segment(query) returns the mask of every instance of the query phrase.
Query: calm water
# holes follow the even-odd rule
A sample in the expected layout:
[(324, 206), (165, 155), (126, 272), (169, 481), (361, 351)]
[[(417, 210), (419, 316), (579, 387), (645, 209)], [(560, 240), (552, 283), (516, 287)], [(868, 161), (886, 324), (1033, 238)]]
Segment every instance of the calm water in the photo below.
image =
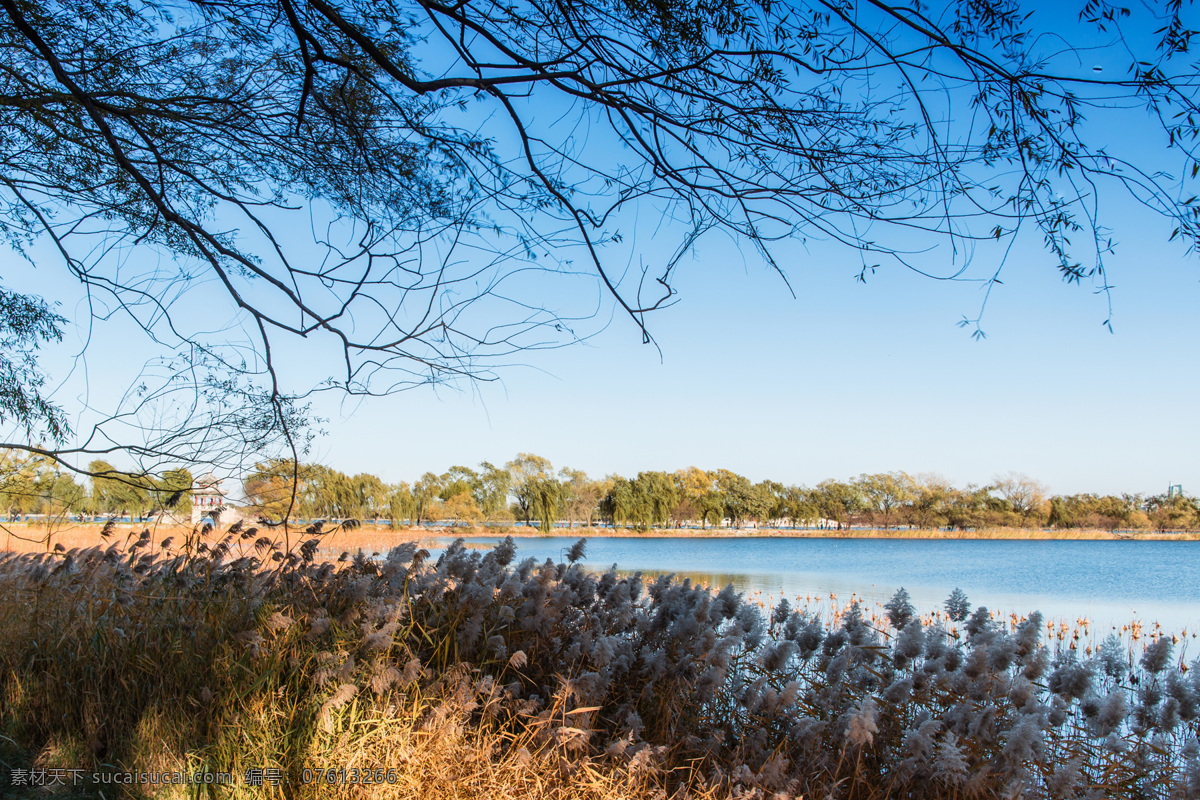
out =
[[(1093, 621), (1093, 635), (1138, 619), (1146, 623), (1160, 622), (1167, 631), (1200, 631), (1200, 542), (835, 539), (589, 538), (585, 565), (602, 570), (615, 563), (620, 571), (671, 572), (713, 585), (732, 583), (738, 590), (773, 598), (838, 595), (838, 602), (845, 606), (852, 592), (869, 604), (885, 602), (903, 585), (920, 611), (937, 609), (955, 587), (962, 587), (973, 604), (1020, 615), (1037, 609), (1050, 618), (1073, 621), (1084, 615)], [(576, 537), (517, 539), (519, 559), (530, 556), (561, 561)], [(494, 544), (500, 539), (479, 537), (467, 540), (479, 546)], [(443, 547), (454, 540), (449, 537), (438, 540)]]

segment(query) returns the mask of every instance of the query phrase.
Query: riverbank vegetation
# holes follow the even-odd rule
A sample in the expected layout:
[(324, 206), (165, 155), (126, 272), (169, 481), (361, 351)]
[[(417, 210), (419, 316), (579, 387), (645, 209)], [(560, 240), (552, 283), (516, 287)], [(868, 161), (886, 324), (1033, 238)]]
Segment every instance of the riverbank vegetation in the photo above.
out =
[(195, 484), (191, 471), (186, 468), (168, 469), (158, 476), (124, 471), (103, 460), (93, 460), (88, 467), (89, 479), (82, 484), (74, 474), (50, 458), (10, 448), (0, 448), (0, 513), (13, 519), (33, 515), (47, 520), (74, 515), (107, 515), (118, 514), (143, 517), (168, 510), (184, 520), (190, 515)]
[[(0, 557), (0, 745), (6, 796), (42, 796), (18, 783), (36, 771), (230, 773), (225, 797), (380, 797), (707, 798), (884, 797), (1200, 798), (1200, 663), (1187, 664), (1168, 635), (1134, 651), (1112, 638), (1088, 654), (1048, 635), (1039, 614), (999, 621), (955, 592), (940, 623), (925, 624), (900, 591), (876, 624), (853, 605), (831, 620), (785, 602), (763, 609), (727, 588), (715, 593), (685, 581), (585, 571), (582, 541), (559, 562), (516, 561), (511, 539), (487, 552), (453, 545), (434, 563), (413, 543), (394, 549), (380, 562), (360, 557), (319, 563), (315, 536), (294, 551), (237, 524), (210, 547), (194, 537), (158, 543), (148, 533), (104, 549)], [(246, 783), (247, 770), (263, 770), (269, 781), (260, 787)], [(380, 779), (368, 787), (337, 776), (344, 767), (360, 781)], [(319, 770), (335, 770), (333, 784), (314, 783)], [(185, 795), (188, 788), (153, 788), (158, 796)]]
[[(756, 483), (729, 470), (680, 469), (674, 472), (644, 471), (631, 478), (615, 475), (595, 480), (579, 469), (555, 469), (546, 458), (521, 453), (506, 465), (455, 466), (443, 473), (425, 472), (417, 481), (389, 484), (371, 473), (350, 475), (323, 465), (273, 461), (258, 464), (243, 480), (245, 503), (252, 515), (272, 521), (326, 519), (383, 520), (395, 527), (440, 521), (460, 525), (524, 523), (547, 531), (559, 523), (589, 528), (596, 524), (647, 531), (651, 529), (768, 528), (901, 531), (1060, 531), (1200, 531), (1200, 500), (1175, 487), (1160, 495), (1050, 495), (1043, 484), (1023, 474), (998, 475), (989, 484), (958, 487), (938, 475), (897, 472), (861, 475), (848, 480), (825, 480), (810, 488), (766, 480)], [(181, 468), (160, 478), (122, 473), (105, 462), (92, 463), (90, 485), (80, 484), (51, 461), (9, 453), (0, 462), (0, 510), (11, 516), (127, 515), (139, 517), (167, 511), (183, 519), (191, 511), (191, 474)]]
[[(540, 528), (506, 524), (474, 525), (435, 525), (396, 528), (382, 519), (377, 525), (367, 521), (351, 531), (341, 527), (325, 541), (317, 555), (318, 559), (336, 558), (342, 552), (384, 553), (399, 544), (412, 541), (423, 547), (439, 548), (454, 537), (478, 537), (488, 541), (508, 535), (516, 539), (556, 537), (722, 539), (732, 538), (963, 540), (1057, 541), (1200, 541), (1200, 532), (1118, 532), (1082, 529), (1065, 531), (1020, 529), (942, 530), (853, 529), (840, 531), (832, 529), (709, 528), (705, 530), (667, 528), (648, 531), (626, 528), (555, 528), (544, 531)], [(9, 523), (0, 527), (0, 551), (44, 553), (58, 547), (66, 549), (108, 546), (110, 540), (105, 537), (106, 523), (72, 523), (46, 527), (37, 523)], [(190, 533), (191, 529), (179, 525), (147, 523), (157, 539), (173, 537), (177, 540)], [(289, 527), (287, 534), (293, 541), (303, 536), (303, 529)], [(211, 532), (202, 539), (208, 543), (216, 534)], [(275, 529), (282, 539), (285, 535), (281, 527)], [(471, 546), (486, 546), (485, 542), (473, 542)]]

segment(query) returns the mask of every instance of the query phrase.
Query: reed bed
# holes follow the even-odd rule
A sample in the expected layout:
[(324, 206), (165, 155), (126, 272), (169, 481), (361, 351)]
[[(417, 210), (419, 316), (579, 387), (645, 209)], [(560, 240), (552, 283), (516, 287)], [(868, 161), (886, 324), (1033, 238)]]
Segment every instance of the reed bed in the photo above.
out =
[[(16, 770), (80, 768), (104, 774), (203, 770), (233, 775), (231, 785), (173, 787), (82, 785), (62, 789), (73, 796), (306, 797), (767, 798), (1200, 798), (1200, 664), (1184, 664), (1171, 636), (1147, 637), (1144, 648), (1111, 636), (1089, 653), (1049, 630), (1039, 615), (1003, 620), (954, 596), (940, 618), (918, 616), (902, 592), (884, 606), (882, 619), (852, 603), (827, 612), (782, 600), (772, 603), (663, 576), (654, 579), (584, 570), (582, 541), (559, 563), (516, 560), (511, 538), (486, 552), (454, 544), (435, 562), (415, 543), (400, 544), (379, 561), (362, 556), (319, 562), (317, 535), (290, 551), (272, 537), (236, 526), (217, 538), (161, 541), (149, 532), (103, 548), (0, 556), (0, 755), (4, 796), (46, 796), (13, 780)], [(255, 787), (244, 779), (258, 769), (279, 780)]]
[[(65, 549), (110, 546), (113, 526), (105, 527), (105, 523), (72, 523), (48, 529), (44, 526), (25, 523), (11, 523), (0, 525), (0, 551), (27, 553), (39, 553), (51, 551), (58, 545)], [(391, 530), (385, 525), (367, 523), (344, 528), (338, 527), (322, 537), (322, 551), (333, 548), (339, 556), (341, 551), (374, 550), (385, 552), (398, 544), (408, 541), (431, 541), (452, 531), (409, 529)], [(139, 529), (149, 529), (157, 542), (170, 536), (176, 542), (188, 537), (195, 537), (210, 546), (215, 546), (224, 536), (224, 530), (195, 531), (189, 526), (148, 523)], [(303, 531), (292, 529), (292, 538), (298, 541), (308, 538)], [(490, 535), (486, 530), (478, 529), (477, 535)], [(457, 535), (475, 535), (470, 533)]]
[[(1189, 641), (1199, 638), (1197, 631), (1186, 628), (1176, 631), (1166, 629), (1157, 620), (1132, 617), (1122, 623), (1097, 624), (1087, 616), (1069, 618), (1049, 619), (1039, 614), (1045, 629), (1045, 639), (1058, 647), (1078, 651), (1084, 656), (1091, 656), (1110, 638), (1125, 651), (1131, 664), (1141, 656), (1146, 646), (1165, 636), (1176, 646), (1180, 664), (1185, 663)], [(840, 598), (836, 592), (823, 595), (811, 593), (785, 598), (801, 607), (808, 616), (821, 619), (827, 626), (838, 627), (843, 616), (856, 606), (860, 615), (871, 625), (884, 632), (885, 638), (890, 638), (887, 602), (870, 601), (852, 592), (848, 598)], [(961, 625), (945, 610), (938, 608), (915, 613), (925, 627), (940, 626), (955, 640), (962, 637)], [(989, 611), (989, 616), (996, 628), (1013, 635), (1029, 620), (1029, 616), (994, 609)], [(765, 612), (776, 607), (778, 600), (774, 594), (755, 589), (745, 593), (745, 601), (756, 604)], [(717, 589), (707, 582), (701, 581), (701, 585)]]
[[(556, 528), (543, 533), (538, 528), (498, 526), (453, 526), (391, 529), (386, 522), (374, 523), (367, 521), (357, 527), (341, 529), (323, 540), (321, 553), (362, 550), (384, 552), (403, 542), (416, 541), (426, 546), (441, 537), (498, 537), (510, 535), (516, 538), (573, 537), (604, 538), (758, 538), (1003, 540), (1087, 540), (1200, 541), (1200, 532), (1176, 532), (1084, 530), (1080, 529), (1054, 530), (1002, 528), (962, 531), (924, 529), (904, 530), (891, 529), (809, 530), (784, 528), (654, 529), (647, 531), (622, 528)], [(41, 524), (11, 523), (0, 525), (0, 549), (18, 552), (46, 552), (58, 543), (68, 549), (106, 545), (102, 524), (73, 522), (48, 529)], [(162, 524), (149, 526), (156, 537), (172, 536), (179, 538), (192, 534), (190, 528)]]

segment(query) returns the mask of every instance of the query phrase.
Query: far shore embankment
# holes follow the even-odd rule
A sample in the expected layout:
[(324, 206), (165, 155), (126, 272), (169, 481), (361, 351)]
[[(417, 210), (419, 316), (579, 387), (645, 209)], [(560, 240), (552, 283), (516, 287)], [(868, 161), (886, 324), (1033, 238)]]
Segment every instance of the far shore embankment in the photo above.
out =
[(647, 531), (625, 528), (557, 528), (552, 532), (544, 534), (536, 528), (516, 527), (510, 529), (448, 527), (438, 529), (437, 536), (487, 536), (510, 535), (516, 538), (562, 537), (581, 536), (592, 538), (787, 538), (814, 539), (905, 539), (960, 540), (1119, 540), (1200, 541), (1200, 531), (1174, 531), (1162, 533), (1155, 531), (1056, 530), (1030, 529), (993, 529), (954, 531), (931, 529), (879, 529), (875, 528), (829, 529), (756, 528), (662, 529), (657, 528)]
[[(531, 527), (444, 525), (392, 530), (385, 524), (376, 525), (368, 520), (358, 527), (347, 529), (327, 524), (321, 536), (323, 550), (340, 548), (351, 552), (370, 549), (381, 550), (404, 542), (415, 541), (427, 545), (446, 537), (502, 537), (508, 535), (519, 538), (572, 537), (601, 538), (713, 538), (880, 539), (977, 540), (1057, 540), (1200, 541), (1200, 532), (1013, 529), (958, 530), (916, 529), (869, 529), (709, 528), (704, 530), (687, 528), (657, 528), (649, 530), (573, 527), (556, 528), (547, 534)], [(50, 526), (26, 523), (0, 523), (0, 551), (43, 552), (59, 547), (65, 549), (121, 544), (149, 529), (156, 547), (169, 537), (176, 548), (192, 532), (191, 528), (151, 523), (118, 523), (107, 538), (102, 536), (103, 525), (98, 523), (69, 523)], [(267, 536), (273, 541), (295, 545), (312, 537), (304, 525), (270, 528), (260, 527), (254, 537)], [(220, 529), (201, 537), (206, 542), (219, 540), (226, 532)]]

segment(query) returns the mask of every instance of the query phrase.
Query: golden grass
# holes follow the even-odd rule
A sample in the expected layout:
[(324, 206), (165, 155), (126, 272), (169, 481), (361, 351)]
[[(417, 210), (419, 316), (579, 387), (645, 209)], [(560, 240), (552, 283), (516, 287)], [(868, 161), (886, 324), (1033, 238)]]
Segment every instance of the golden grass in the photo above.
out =
[[(1159, 638), (1155, 663), (1127, 682), (1138, 652), (1120, 650), (1112, 676), (1089, 667), (1094, 690), (1146, 706), (1109, 726), (1122, 756), (1103, 748), (1084, 709), (1067, 628), (977, 613), (946, 631), (933, 617), (919, 627), (834, 605), (828, 631), (808, 613), (670, 580), (592, 574), (576, 564), (510, 565), (516, 550), (510, 541), (485, 554), (452, 546), (435, 566), (412, 544), (381, 560), (315, 563), (316, 539), (290, 552), (257, 533), (232, 528), (217, 539), (185, 536), (165, 548), (158, 534), (125, 538), (105, 550), (0, 557), (0, 763), (7, 769), (85, 769), (102, 775), (98, 786), (68, 787), (70, 797), (257, 798), (534, 798), (538, 800), (705, 800), (831, 797), (840, 800), (938, 800), (969, 795), (997, 797), (1020, 781), (1032, 798), (1075, 798), (1058, 787), (1057, 766), (1078, 759), (1087, 785), (1113, 787), (1106, 797), (1166, 797), (1184, 784), (1180, 747), (1196, 731), (1200, 684), (1173, 661), (1173, 644)], [(229, 786), (111, 786), (102, 776), (172, 771), (229, 773)], [(47, 795), (0, 772), (0, 795), (31, 800)], [(1173, 718), (1137, 689), (1138, 682), (1179, 695)], [(1063, 719), (1027, 714), (1031, 698), (1057, 708)], [(249, 769), (263, 770), (264, 786), (245, 782)]]
[[(552, 748), (537, 750), (530, 732), (517, 736), (489, 731), (460, 719), (425, 728), (414, 724), (412, 713), (399, 718), (365, 718), (354, 721), (344, 733), (333, 736), (322, 762), (335, 772), (333, 781), (303, 785), (298, 797), (345, 798), (368, 797), (384, 800), (457, 800), (461, 798), (488, 798), (492, 800), (600, 800), (655, 797), (655, 783), (624, 769), (615, 769), (601, 761)], [(369, 772), (371, 784), (353, 783), (349, 779), (361, 779)], [(697, 799), (713, 793), (691, 793)], [(373, 783), (382, 771), (383, 782)]]
[[(376, 525), (367, 520), (359, 527), (348, 529), (339, 528), (322, 537), (322, 553), (338, 551), (384, 553), (398, 544), (415, 540), (427, 547), (443, 537), (498, 537), (508, 535), (519, 538), (571, 537), (604, 538), (736, 538), (994, 540), (1200, 541), (1200, 532), (1115, 532), (1100, 530), (987, 529), (967, 531), (874, 529), (832, 530), (754, 529), (657, 529), (642, 531), (626, 528), (560, 528), (544, 535), (539, 529), (520, 526), (511, 528), (451, 526), (390, 530), (386, 524)], [(58, 545), (65, 549), (107, 546), (118, 538), (136, 537), (143, 529), (150, 529), (156, 541), (170, 536), (179, 539), (192, 534), (191, 529), (178, 526), (124, 523), (116, 527), (114, 536), (108, 539), (101, 537), (102, 524), (96, 523), (72, 523), (49, 530), (37, 524), (9, 523), (0, 525), (0, 551), (27, 553), (45, 552)], [(303, 527), (292, 527), (286, 531), (281, 528), (262, 531), (274, 539), (294, 543), (307, 538)], [(201, 539), (210, 543), (218, 540), (218, 533), (213, 533)]]
[[(226, 533), (219, 530), (200, 535), (189, 527), (149, 523), (141, 524), (122, 523), (115, 526), (107, 539), (101, 534), (105, 525), (97, 523), (73, 523), (47, 531), (45, 527), (33, 524), (0, 524), (0, 552), (31, 553), (47, 552), (57, 545), (64, 549), (102, 547), (136, 538), (143, 530), (150, 530), (155, 543), (168, 538), (180, 541), (189, 536), (197, 536), (198, 540), (211, 545), (219, 541)], [(383, 525), (376, 527), (369, 522), (354, 529), (338, 528), (322, 536), (322, 549), (341, 549), (351, 552), (376, 549), (385, 554), (391, 547), (410, 541), (430, 541), (443, 534), (439, 531), (408, 529), (393, 531)], [(286, 531), (281, 528), (263, 529), (259, 532), (284, 545), (289, 537), (292, 544), (309, 538), (303, 528), (293, 527)], [(246, 523), (246, 527), (252, 527), (254, 523)]]
[[(557, 735), (568, 715), (564, 699), (539, 715), (517, 710), (499, 685), (462, 663), (373, 683), (396, 649), (406, 659), (407, 645), (388, 645), (373, 656), (362, 640), (360, 600), (342, 601), (345, 611), (321, 637), (305, 605), (337, 610), (335, 595), (315, 597), (303, 572), (286, 573), (286, 558), (244, 571), (231, 565), (239, 558), (288, 552), (229, 535), (180, 537), (167, 549), (158, 540), (180, 532), (161, 528), (151, 539), (112, 533), (109, 550), (8, 559), (0, 567), (0, 796), (7, 798), (77, 797), (82, 798), (367, 798), (587, 800), (663, 798), (661, 772), (631, 768), (579, 749)], [(221, 773), (233, 777), (225, 786), (139, 784), (115, 785), (112, 775)], [(50, 790), (10, 783), (17, 768), (37, 771), (82, 770), (102, 776)], [(437, 638), (446, 634), (397, 618), (397, 640), (433, 644), (435, 653), (450, 655)], [(246, 784), (246, 770), (278, 770), (281, 783)], [(319, 678), (322, 664), (338, 659), (343, 671), (333, 678)], [(88, 542), (98, 531), (78, 530), (64, 540)], [(332, 538), (349, 547), (361, 541), (341, 530)], [(698, 790), (677, 794), (702, 800), (718, 793)], [(154, 561), (145, 573), (128, 570), (146, 559)], [(222, 543), (233, 546), (224, 557), (212, 554)], [(130, 588), (129, 577), (143, 573), (141, 585)], [(342, 577), (359, 574), (349, 565)]]
[[(515, 735), (472, 723), (467, 714), (460, 712), (431, 726), (424, 718), (426, 699), (392, 714), (372, 702), (347, 709), (330, 732), (315, 736), (307, 743), (304, 769), (289, 768), (272, 745), (290, 733), (278, 725), (280, 709), (264, 696), (233, 721), (242, 730), (225, 732), (227, 738), (218, 749), (238, 749), (231, 781), (219, 789), (218, 798), (378, 798), (382, 800), (463, 800), (470, 797), (497, 800), (646, 800), (666, 797), (650, 775), (611, 765), (602, 760), (550, 748), (537, 748), (531, 731)], [(165, 713), (152, 710), (136, 729), (135, 749), (121, 767), (126, 773), (187, 774), (216, 771), (215, 762), (202, 749), (183, 756), (178, 748), (187, 743)], [(35, 770), (73, 769), (93, 758), (83, 742), (50, 740), (35, 754), (29, 767)], [(123, 796), (181, 800), (197, 796), (197, 785), (156, 786), (146, 780), (139, 786), (120, 788)], [(54, 792), (6, 787), (4, 797), (91, 796), (88, 786), (80, 784)], [(281, 781), (269, 775), (261, 785), (246, 784), (244, 766), (280, 769)], [(697, 787), (681, 794), (697, 800), (728, 795)], [(228, 761), (218, 771), (228, 770)]]

